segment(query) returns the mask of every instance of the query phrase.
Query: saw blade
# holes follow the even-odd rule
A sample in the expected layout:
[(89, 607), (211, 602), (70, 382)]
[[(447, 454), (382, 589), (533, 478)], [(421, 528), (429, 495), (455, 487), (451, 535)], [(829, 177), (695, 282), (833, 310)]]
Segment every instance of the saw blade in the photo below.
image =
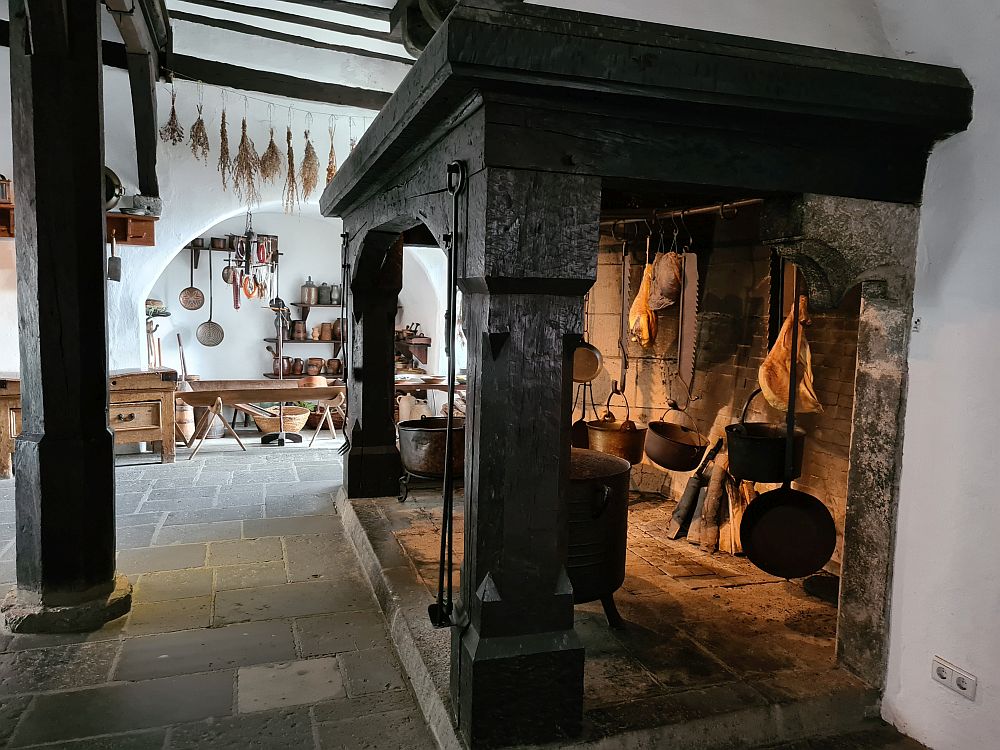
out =
[(679, 319), (677, 356), (678, 360), (678, 374), (689, 392), (692, 388), (695, 366), (698, 329), (699, 279), (697, 254), (693, 253), (683, 253), (682, 282)]

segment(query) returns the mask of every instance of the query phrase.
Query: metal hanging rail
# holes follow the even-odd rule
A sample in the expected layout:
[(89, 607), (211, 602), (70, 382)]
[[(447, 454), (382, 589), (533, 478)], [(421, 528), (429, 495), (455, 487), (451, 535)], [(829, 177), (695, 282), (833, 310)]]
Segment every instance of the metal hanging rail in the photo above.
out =
[(764, 199), (754, 198), (684, 209), (651, 211), (645, 216), (636, 216), (635, 212), (629, 212), (628, 216), (611, 217), (600, 220), (602, 225), (625, 224), (639, 224), (672, 219), (682, 219), (693, 216), (715, 214), (724, 219), (731, 218), (733, 213), (745, 208), (762, 205)]

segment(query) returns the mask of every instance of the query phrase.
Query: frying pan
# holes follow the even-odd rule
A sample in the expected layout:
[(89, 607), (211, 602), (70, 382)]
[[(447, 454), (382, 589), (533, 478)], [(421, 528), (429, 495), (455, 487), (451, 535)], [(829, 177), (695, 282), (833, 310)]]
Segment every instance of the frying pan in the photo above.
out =
[(836, 543), (836, 526), (828, 508), (816, 496), (791, 488), (791, 482), (796, 474), (795, 425), (795, 400), (798, 388), (798, 346), (800, 306), (801, 302), (796, 279), (794, 298), (795, 310), (795, 323), (792, 328), (788, 407), (786, 418), (785, 480), (781, 487), (764, 493), (750, 503), (743, 516), (740, 529), (743, 549), (748, 559), (756, 566), (770, 574), (787, 579), (805, 577), (818, 571), (831, 559)]
[(194, 286), (193, 278), (195, 249), (191, 247), (191, 254), (190, 286), (182, 290), (179, 295), (180, 304), (187, 310), (197, 310), (203, 307), (205, 300), (204, 294), (201, 290)]
[(210, 251), (209, 256), (209, 277), (210, 281), (209, 290), (209, 320), (200, 324), (196, 331), (196, 338), (203, 346), (212, 347), (219, 345), (222, 341), (224, 337), (224, 331), (220, 325), (213, 321), (214, 302), (214, 298), (212, 282), (213, 275), (212, 268), (212, 254)]

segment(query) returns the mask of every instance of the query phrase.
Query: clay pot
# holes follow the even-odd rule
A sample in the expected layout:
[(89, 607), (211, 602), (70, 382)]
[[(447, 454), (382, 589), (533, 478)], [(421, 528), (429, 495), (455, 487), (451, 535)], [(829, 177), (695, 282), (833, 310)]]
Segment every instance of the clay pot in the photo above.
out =
[(304, 370), (304, 361), (300, 358), (294, 358), (291, 365), (291, 370), (290, 374), (295, 375), (302, 375)]
[(298, 341), (303, 341), (307, 340), (307, 333), (306, 322), (303, 320), (297, 320), (292, 322), (292, 339)]
[(341, 366), (341, 360), (333, 358), (327, 360), (326, 365), (326, 372), (328, 375), (335, 376), (340, 374)]
[(321, 324), (319, 338), (322, 341), (333, 341), (333, 324), (330, 322), (325, 322)]

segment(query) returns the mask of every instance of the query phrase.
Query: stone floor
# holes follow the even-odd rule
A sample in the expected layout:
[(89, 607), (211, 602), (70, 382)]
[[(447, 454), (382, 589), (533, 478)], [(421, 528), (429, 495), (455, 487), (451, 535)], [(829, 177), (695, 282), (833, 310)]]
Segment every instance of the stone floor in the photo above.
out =
[[(278, 748), (412, 750), (435, 747), (390, 645), (382, 617), (336, 514), (331, 494), (340, 487), (341, 465), (332, 440), (318, 441), (322, 449), (262, 447), (251, 439), (245, 454), (228, 440), (210, 441), (193, 462), (180, 455), (174, 465), (128, 465), (117, 468), (118, 566), (135, 584), (132, 612), (93, 634), (65, 636), (0, 635), (0, 747), (39, 747), (80, 750), (274, 749)], [(0, 483), (0, 580), (13, 581), (13, 480)]]
[[(659, 498), (635, 498), (630, 509), (627, 578), (615, 599), (628, 627), (618, 632), (609, 628), (599, 602), (576, 607), (576, 628), (586, 647), (584, 736), (560, 747), (657, 747), (738, 748), (774, 745), (815, 734), (844, 735), (834, 740), (796, 741), (787, 750), (819, 750), (920, 747), (872, 720), (877, 716), (878, 694), (834, 664), (836, 607), (806, 593), (801, 584), (764, 575), (743, 558), (707, 553), (683, 540), (669, 541), (663, 533), (673, 507)], [(412, 680), (426, 684), (419, 692), (424, 710), (440, 737), (445, 735), (448, 705), (447, 632), (434, 630), (426, 621), (426, 604), (436, 595), (440, 508), (438, 492), (418, 489), (404, 506), (392, 498), (350, 501), (337, 497), (348, 530), (359, 549), (368, 545), (365, 567), (390, 617), (407, 623), (407, 633), (394, 626), (393, 633)], [(462, 558), (461, 517), (456, 519), (456, 559)], [(435, 689), (439, 708), (425, 700)], [(442, 746), (458, 747), (454, 737)]]

